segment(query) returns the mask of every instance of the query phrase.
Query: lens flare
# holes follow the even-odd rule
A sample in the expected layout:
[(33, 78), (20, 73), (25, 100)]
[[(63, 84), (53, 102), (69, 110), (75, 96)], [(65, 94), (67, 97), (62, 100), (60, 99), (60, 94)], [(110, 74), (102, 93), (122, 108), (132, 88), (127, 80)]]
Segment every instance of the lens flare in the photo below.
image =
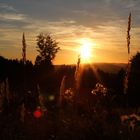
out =
[(33, 112), (34, 117), (38, 119), (39, 118), (43, 115), (42, 114), (41, 110), (37, 110)]

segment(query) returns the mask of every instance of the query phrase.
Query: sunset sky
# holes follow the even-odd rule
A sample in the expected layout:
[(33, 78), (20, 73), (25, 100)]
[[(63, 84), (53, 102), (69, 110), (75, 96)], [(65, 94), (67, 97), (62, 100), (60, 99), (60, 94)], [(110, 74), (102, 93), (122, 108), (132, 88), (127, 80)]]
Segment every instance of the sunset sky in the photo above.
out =
[(27, 59), (34, 61), (37, 54), (36, 47), (36, 36), (40, 33), (50, 33), (53, 37), (58, 42), (61, 49), (57, 55), (54, 61), (55, 64), (71, 64), (76, 63), (79, 49), (83, 44), (83, 40), (87, 40), (91, 45), (91, 62), (123, 62), (121, 63), (127, 62), (127, 57), (126, 36), (128, 17), (129, 13), (132, 13), (131, 43), (131, 55), (135, 54), (138, 51), (140, 51), (140, 0), (0, 0), (0, 55), (1, 55), (7, 58), (21, 58), (22, 38), (22, 34), (24, 31), (27, 45)]

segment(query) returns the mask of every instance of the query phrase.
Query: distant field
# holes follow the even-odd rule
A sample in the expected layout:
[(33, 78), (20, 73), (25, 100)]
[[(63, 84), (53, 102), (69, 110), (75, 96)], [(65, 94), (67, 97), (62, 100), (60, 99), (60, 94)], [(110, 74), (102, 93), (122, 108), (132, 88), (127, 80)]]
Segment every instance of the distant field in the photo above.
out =
[(128, 64), (122, 63), (98, 63), (94, 64), (94, 66), (106, 72), (113, 73), (114, 73), (118, 72), (121, 68), (125, 69), (127, 65)]
[[(104, 71), (104, 72), (113, 73), (117, 73), (121, 68), (125, 69), (127, 66), (127, 64), (125, 63), (93, 63), (95, 64), (91, 64), (91, 66), (97, 68), (95, 69), (100, 69)], [(63, 65), (55, 65), (56, 69), (61, 67)], [(75, 66), (73, 65), (65, 65), (68, 66)]]

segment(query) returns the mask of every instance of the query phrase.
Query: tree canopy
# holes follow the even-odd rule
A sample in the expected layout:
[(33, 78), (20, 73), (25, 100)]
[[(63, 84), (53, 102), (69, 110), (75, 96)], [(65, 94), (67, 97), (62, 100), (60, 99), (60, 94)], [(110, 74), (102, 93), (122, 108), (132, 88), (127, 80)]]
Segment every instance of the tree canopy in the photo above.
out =
[(42, 33), (38, 35), (37, 38), (37, 47), (36, 45), (37, 50), (39, 53), (36, 58), (35, 64), (38, 65), (42, 64), (43, 63), (49, 64), (51, 65), (52, 63), (52, 59), (53, 61), (55, 57), (57, 52), (60, 50), (60, 47), (58, 47), (58, 42), (51, 37), (52, 36), (48, 34), (44, 34)]

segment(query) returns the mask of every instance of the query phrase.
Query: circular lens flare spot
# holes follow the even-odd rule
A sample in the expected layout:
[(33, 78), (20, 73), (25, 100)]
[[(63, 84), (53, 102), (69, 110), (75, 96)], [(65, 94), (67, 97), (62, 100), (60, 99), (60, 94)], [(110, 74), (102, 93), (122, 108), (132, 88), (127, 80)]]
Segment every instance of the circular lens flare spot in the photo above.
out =
[(38, 119), (39, 118), (40, 118), (42, 114), (40, 110), (36, 110), (36, 112), (35, 110), (33, 114), (34, 116), (34, 117)]
[(52, 101), (56, 98), (55, 97), (54, 95), (50, 95), (49, 98), (50, 101)]

